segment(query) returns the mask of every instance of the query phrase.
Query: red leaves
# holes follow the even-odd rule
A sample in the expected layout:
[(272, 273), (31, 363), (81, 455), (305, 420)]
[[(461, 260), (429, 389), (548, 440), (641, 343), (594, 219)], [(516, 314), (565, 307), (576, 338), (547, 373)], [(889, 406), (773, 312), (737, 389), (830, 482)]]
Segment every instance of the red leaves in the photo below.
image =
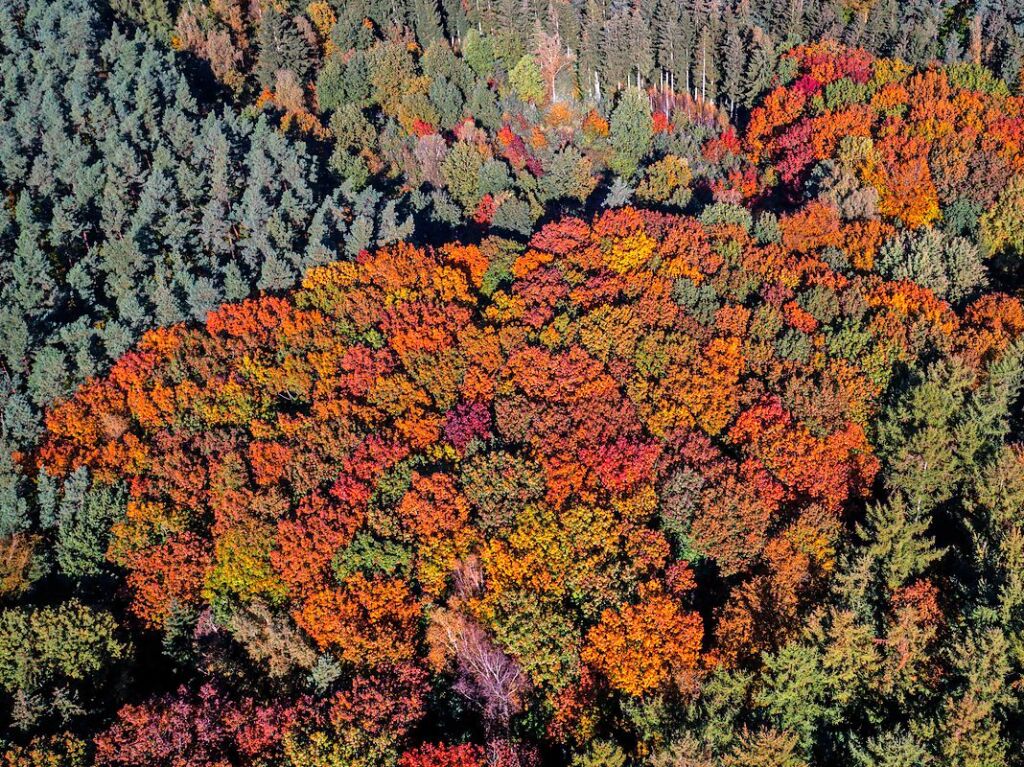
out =
[(823, 84), (811, 75), (805, 75), (795, 81), (792, 87), (799, 92), (807, 96), (812, 96), (819, 91)]
[(740, 156), (742, 148), (734, 127), (730, 126), (717, 137), (712, 139), (705, 144), (703, 149), (703, 153), (706, 160), (712, 163), (719, 163), (726, 155)]
[(174, 606), (194, 604), (198, 601), (211, 561), (210, 542), (192, 533), (184, 533), (157, 545), (126, 551), (115, 559), (118, 563), (129, 570), (127, 581), (133, 595), (132, 609), (146, 623), (152, 626), (161, 626)]
[(302, 706), (261, 706), (249, 699), (234, 701), (227, 698), (211, 684), (205, 684), (194, 696), (181, 687), (175, 695), (167, 695), (140, 705), (129, 705), (122, 708), (114, 725), (98, 737), (96, 759), (99, 765), (114, 767), (150, 767), (154, 765), (173, 765), (177, 767), (208, 767), (232, 763), (234, 753), (249, 763), (279, 756), (281, 743), (288, 730), (301, 715)]
[[(936, 221), (942, 208), (959, 199), (969, 199), (986, 209), (1014, 174), (1024, 169), (1020, 121), (1024, 100), (995, 93), (973, 91), (955, 86), (947, 72), (936, 67), (913, 75), (906, 65), (827, 42), (798, 47), (786, 55), (797, 63), (794, 81), (769, 93), (751, 115), (745, 138), (747, 158), (771, 185), (777, 176), (796, 199), (805, 193), (803, 183), (812, 166), (824, 160), (848, 170), (851, 178), (878, 194), (878, 212), (888, 221), (914, 228)], [(872, 219), (876, 211), (867, 211), (863, 218)]]
[(212, 335), (222, 334), (248, 340), (267, 342), (272, 333), (294, 309), (286, 299), (274, 297), (247, 300), (236, 304), (225, 304), (209, 315), (206, 321), (207, 330)]
[(429, 690), (425, 671), (413, 665), (402, 664), (383, 673), (356, 676), (346, 688), (337, 692), (329, 705), (329, 719), (335, 728), (352, 728), (372, 736), (383, 736), (391, 740), (398, 740), (404, 737), (412, 726), (422, 718), (426, 707), (425, 697)]
[(475, 439), (486, 439), (491, 431), (491, 416), (490, 411), (484, 403), (478, 402), (460, 404), (447, 413), (444, 430), (445, 436), (459, 452), (463, 452), (471, 441)]
[(791, 415), (784, 410), (778, 400), (773, 399), (759, 404), (743, 413), (729, 432), (730, 442), (742, 446), (766, 468), (795, 496), (803, 496), (838, 511), (848, 498), (866, 493), (878, 469), (878, 462), (871, 454), (871, 448), (861, 428), (854, 423), (823, 438), (815, 437), (793, 422)]
[(261, 486), (275, 483), (285, 476), (292, 454), (291, 449), (284, 445), (272, 442), (254, 442), (249, 445), (248, 454), (250, 466), (256, 484)]
[[(401, 244), (315, 270), (291, 297), (244, 302), (212, 313), (205, 327), (159, 333), (52, 413), (40, 460), (56, 473), (86, 464), (102, 479), (126, 478), (132, 503), (114, 529), (110, 557), (126, 568), (135, 612), (158, 627), (173, 608), (260, 599), (304, 641), (343, 661), (349, 675), (331, 701), (329, 717), (337, 730), (368, 733), (390, 749), (424, 712), (422, 671), (430, 644), (434, 668), (455, 671), (458, 690), (500, 731), (530, 699), (557, 713), (555, 729), (586, 731), (594, 696), (693, 690), (705, 643), (720, 662), (740, 662), (782, 642), (826, 583), (844, 532), (838, 521), (869, 490), (879, 466), (863, 427), (876, 404), (886, 361), (912, 358), (931, 341), (995, 355), (1024, 330), (1024, 312), (1015, 300), (991, 297), (970, 307), (964, 320), (915, 282), (887, 283), (865, 271), (892, 225), (875, 219), (850, 223), (837, 202), (823, 198), (798, 211), (754, 236), (744, 211), (716, 205), (708, 222), (628, 209), (547, 225), (521, 253), (498, 241), (431, 251)], [(677, 556), (703, 557), (722, 580), (713, 594)], [(779, 115), (800, 113), (807, 95), (789, 91), (767, 102)], [(415, 751), (404, 760), (476, 759), (476, 753)], [(820, 84), (855, 65), (814, 60)], [(846, 251), (858, 271), (830, 269), (833, 248)], [(708, 628), (687, 606), (695, 596), (708, 601)], [(788, 156), (765, 123), (766, 151)], [(745, 168), (734, 190), (746, 196), (753, 168)]]
[(473, 214), (473, 219), (475, 223), (483, 225), (489, 225), (498, 207), (494, 197), (490, 194), (485, 194), (480, 200)]
[(434, 745), (428, 744), (414, 750), (405, 752), (399, 759), (399, 767), (482, 767), (485, 763), (483, 751), (478, 746), (467, 744), (451, 746), (442, 744)]
[(788, 55), (799, 62), (799, 68), (806, 73), (804, 77), (809, 78), (819, 85), (824, 85), (846, 77), (857, 83), (866, 83), (872, 75), (871, 66), (874, 60), (872, 55), (863, 49), (847, 48), (834, 42), (823, 42), (800, 47)]
[(417, 118), (413, 120), (412, 126), (413, 134), (418, 137), (428, 136), (436, 133), (437, 129), (435, 126), (420, 119)]
[(670, 133), (675, 129), (668, 116), (662, 111), (657, 111), (653, 113), (652, 122), (652, 128), (654, 133)]

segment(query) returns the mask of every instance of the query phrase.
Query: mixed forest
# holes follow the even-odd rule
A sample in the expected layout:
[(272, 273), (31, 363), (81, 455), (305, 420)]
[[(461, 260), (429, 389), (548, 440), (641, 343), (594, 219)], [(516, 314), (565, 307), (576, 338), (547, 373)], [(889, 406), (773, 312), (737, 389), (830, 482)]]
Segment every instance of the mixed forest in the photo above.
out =
[(0, 767), (1024, 767), (1024, 30), (1024, 4), (996, 0), (0, 0)]

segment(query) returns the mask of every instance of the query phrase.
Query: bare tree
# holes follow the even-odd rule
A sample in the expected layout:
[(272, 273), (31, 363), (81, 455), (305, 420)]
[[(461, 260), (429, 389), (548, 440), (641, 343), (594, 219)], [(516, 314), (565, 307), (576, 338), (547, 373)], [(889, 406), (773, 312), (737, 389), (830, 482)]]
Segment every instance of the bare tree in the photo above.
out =
[(523, 697), (530, 687), (529, 682), (518, 663), (496, 646), (480, 625), (460, 612), (441, 609), (434, 614), (429, 636), (433, 649), (447, 659), (454, 659), (458, 677), (454, 689), (480, 707), (487, 725), (496, 730), (505, 730), (512, 716), (521, 710)]
[(563, 49), (561, 38), (556, 30), (552, 35), (546, 32), (538, 25), (536, 36), (535, 57), (539, 68), (549, 90), (550, 101), (554, 104), (557, 100), (556, 85), (559, 74), (575, 61), (575, 54), (568, 48)]

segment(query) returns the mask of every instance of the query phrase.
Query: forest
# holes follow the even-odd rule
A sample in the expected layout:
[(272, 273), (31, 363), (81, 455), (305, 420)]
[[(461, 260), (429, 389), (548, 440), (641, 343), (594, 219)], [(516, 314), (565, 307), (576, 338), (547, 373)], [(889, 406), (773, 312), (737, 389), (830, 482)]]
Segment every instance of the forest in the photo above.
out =
[(0, 0), (0, 767), (1024, 767), (1024, 237), (1024, 3), (998, 0)]

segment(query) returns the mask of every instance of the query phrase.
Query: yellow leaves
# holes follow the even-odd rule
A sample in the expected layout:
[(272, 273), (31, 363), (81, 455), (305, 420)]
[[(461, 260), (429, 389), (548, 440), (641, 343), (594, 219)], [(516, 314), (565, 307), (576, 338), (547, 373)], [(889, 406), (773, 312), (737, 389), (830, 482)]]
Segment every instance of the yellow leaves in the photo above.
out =
[(399, 375), (377, 377), (368, 396), (368, 402), (390, 416), (398, 416), (415, 407), (425, 407), (429, 405), (430, 401), (426, 394), (410, 380)]
[(630, 495), (616, 499), (612, 503), (615, 512), (628, 522), (640, 525), (646, 524), (657, 511), (658, 505), (658, 496), (652, 484), (644, 484), (635, 492)]
[(5, 538), (0, 538), (0, 598), (9, 598), (24, 591), (32, 583), (32, 576), (31, 571), (37, 547), (41, 541), (40, 536), (17, 533)]
[(451, 575), (465, 558), (480, 545), (480, 534), (467, 526), (449, 536), (441, 538), (432, 538), (424, 542), (419, 548), (416, 560), (416, 575), (426, 597), (436, 600), (441, 597)]
[(562, 338), (562, 334), (553, 322), (541, 330), (538, 336), (539, 342), (549, 349), (555, 349), (561, 344)]
[(271, 602), (280, 602), (287, 596), (287, 588), (273, 570), (270, 560), (270, 554), (274, 545), (273, 526), (254, 521), (222, 531), (215, 541), (213, 566), (207, 575), (203, 593), (204, 598), (213, 599), (219, 596), (230, 595), (246, 600), (262, 597)]
[(835, 541), (838, 531), (835, 524), (835, 519), (829, 515), (821, 515), (823, 519), (815, 520), (813, 516), (805, 513), (792, 525), (783, 532), (783, 536), (795, 551), (806, 557), (812, 569), (820, 573), (826, 574), (832, 572), (836, 563), (836, 550)]
[(324, 0), (316, 0), (307, 6), (306, 13), (321, 39), (325, 56), (332, 54), (337, 48), (332, 38), (332, 31), (337, 22), (336, 16), (329, 3)]
[(450, 302), (452, 301), (469, 303), (473, 301), (466, 278), (462, 271), (448, 266), (440, 266), (432, 272), (434, 288), (442, 301)]
[(640, 230), (620, 238), (611, 238), (604, 250), (604, 256), (607, 266), (613, 271), (619, 274), (623, 274), (637, 270), (648, 262), (654, 254), (657, 245), (656, 241), (644, 231)]
[(871, 152), (863, 161), (859, 169), (862, 179), (877, 190), (879, 197), (879, 213), (898, 220), (908, 227), (917, 228), (934, 222), (940, 216), (938, 195), (927, 160), (927, 150), (920, 138), (910, 141), (898, 151), (890, 149), (891, 158), (882, 158), (877, 151)]
[(679, 205), (685, 204), (688, 200), (688, 188), (692, 180), (692, 173), (686, 160), (675, 155), (667, 155), (666, 157), (653, 164), (646, 169), (642, 180), (637, 188), (638, 199), (660, 203), (670, 202)]
[(1011, 248), (1020, 253), (1024, 252), (1024, 176), (1016, 176), (1009, 183), (989, 210), (984, 213), (980, 220), (981, 241), (987, 255), (993, 255), (1007, 248)]
[(520, 515), (517, 527), (506, 541), (498, 540), (489, 541), (484, 547), (481, 557), (487, 579), (493, 581), (495, 594), (512, 587), (523, 589), (541, 598), (559, 597), (565, 593), (565, 582), (556, 575), (559, 561), (564, 565), (566, 558), (557, 536), (557, 528), (550, 510), (534, 506), (523, 510)]
[(302, 289), (309, 291), (314, 291), (322, 287), (344, 287), (355, 283), (360, 272), (357, 264), (350, 261), (337, 261), (329, 264), (312, 268), (306, 274), (302, 282)]
[(460, 458), (460, 454), (456, 448), (448, 443), (430, 445), (425, 451), (425, 454), (430, 460), (438, 462), (457, 462)]
[(107, 554), (109, 560), (123, 565), (130, 557), (131, 553), (145, 548), (187, 529), (188, 518), (185, 512), (162, 503), (146, 501), (130, 500), (127, 504), (124, 517), (113, 525), (111, 540)]
[(872, 79), (871, 84), (877, 87), (903, 82), (913, 71), (913, 67), (899, 59), (879, 58), (872, 63)]
[(702, 352), (691, 367), (678, 369), (669, 377), (669, 387), (694, 420), (707, 434), (714, 435), (720, 433), (732, 420), (739, 408), (738, 383), (744, 368), (744, 362), (739, 337), (713, 339)]
[(307, 355), (307, 359), (310, 369), (310, 373), (319, 381), (331, 380), (338, 372), (340, 359), (344, 356), (345, 349), (339, 346), (321, 351), (312, 352)]
[(466, 363), (459, 349), (446, 349), (434, 354), (422, 354), (411, 356), (406, 359), (406, 366), (412, 379), (428, 394), (438, 410), (447, 412), (457, 401)]
[(596, 309), (580, 320), (578, 331), (580, 343), (596, 358), (606, 362), (614, 356), (628, 359), (633, 357), (638, 340), (643, 328), (640, 320), (633, 306), (609, 306), (605, 305)]
[(244, 425), (251, 420), (255, 412), (255, 404), (248, 391), (236, 380), (228, 380), (218, 383), (212, 382), (195, 403), (194, 410), (209, 426)]
[(359, 266), (352, 262), (335, 262), (324, 266), (314, 267), (308, 271), (302, 281), (302, 289), (295, 295), (295, 303), (299, 306), (317, 308), (331, 316), (338, 316), (340, 310), (348, 303), (342, 300), (355, 284), (360, 274)]

